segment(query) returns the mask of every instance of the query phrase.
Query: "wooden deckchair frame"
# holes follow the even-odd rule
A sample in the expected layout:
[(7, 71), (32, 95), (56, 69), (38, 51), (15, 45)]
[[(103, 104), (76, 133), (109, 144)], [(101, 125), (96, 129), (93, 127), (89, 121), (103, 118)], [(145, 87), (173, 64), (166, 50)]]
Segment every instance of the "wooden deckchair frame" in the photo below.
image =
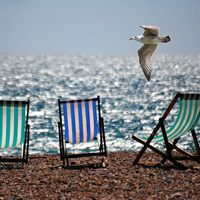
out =
[[(63, 168), (65, 165), (65, 159), (67, 163), (67, 167), (69, 167), (69, 158), (87, 157), (90, 156), (107, 156), (106, 142), (105, 137), (104, 125), (104, 121), (102, 117), (101, 117), (100, 98), (98, 95), (97, 98), (87, 99), (74, 100), (66, 101), (62, 101), (59, 99), (58, 98), (59, 114), (60, 121), (58, 122), (59, 140), (60, 153), (60, 157), (63, 162)], [(69, 143), (65, 141), (63, 132), (63, 127), (64, 125), (62, 121), (62, 110), (61, 105), (64, 103), (68, 103), (77, 102), (84, 101), (82, 100), (87, 101), (92, 100), (97, 101), (98, 110), (99, 122), (99, 127), (100, 141), (99, 152), (87, 153), (68, 154), (67, 152), (66, 143)]]
[[(30, 100), (27, 101), (24, 101), (22, 102), (26, 104), (26, 117), (25, 128), (24, 143), (22, 145), (22, 154), (21, 158), (16, 158), (16, 156), (14, 156), (10, 158), (4, 158), (4, 156), (2, 157), (0, 157), (0, 162), (17, 162), (26, 163), (27, 165), (28, 161), (29, 147), (30, 125), (28, 123), (29, 116), (29, 112)], [(12, 102), (13, 101), (6, 101), (8, 102)], [(13, 102), (18, 102), (19, 101), (15, 101)]]
[[(170, 161), (174, 164), (182, 168), (186, 168), (183, 164), (177, 161), (178, 160), (192, 160), (197, 162), (200, 163), (200, 148), (197, 139), (196, 135), (195, 130), (191, 130), (192, 137), (194, 142), (197, 154), (197, 156), (191, 154), (176, 146), (176, 145), (180, 138), (175, 139), (173, 142), (168, 141), (168, 140), (164, 124), (164, 120), (165, 120), (175, 104), (182, 94), (178, 92), (166, 110), (163, 115), (159, 120), (158, 124), (157, 124), (149, 138), (146, 141), (132, 134), (132, 138), (144, 145), (135, 159), (133, 163), (133, 164), (137, 164), (147, 148), (149, 148), (155, 152), (163, 157), (161, 164), (164, 164), (166, 160)], [(166, 149), (166, 153), (165, 153), (150, 145), (151, 142), (160, 128), (161, 128), (162, 134), (163, 136)], [(182, 156), (176, 157), (172, 155), (172, 151), (173, 149), (177, 150), (180, 153), (185, 156)]]

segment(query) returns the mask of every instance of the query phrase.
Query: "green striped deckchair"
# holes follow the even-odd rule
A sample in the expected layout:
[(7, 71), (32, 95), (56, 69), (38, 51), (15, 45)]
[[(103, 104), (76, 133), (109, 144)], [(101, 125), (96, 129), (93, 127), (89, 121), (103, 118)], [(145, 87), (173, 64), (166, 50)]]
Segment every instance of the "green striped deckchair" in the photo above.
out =
[(0, 157), (0, 162), (23, 162), (27, 163), (28, 161), (29, 136), (29, 127), (28, 123), (29, 107), (30, 101), (14, 101), (0, 100), (0, 148), (3, 149), (17, 146), (21, 144), (22, 146), (22, 154), (21, 158), (13, 157), (10, 158)]
[[(176, 160), (190, 159), (200, 163), (200, 151), (194, 127), (198, 124), (200, 113), (200, 94), (182, 94), (178, 92), (177, 94), (162, 117), (159, 120), (159, 122), (152, 133), (149, 138), (144, 138), (142, 139), (134, 135), (133, 134), (132, 138), (139, 142), (143, 144), (144, 146), (139, 153), (134, 162), (134, 164), (137, 164), (139, 160), (147, 148), (149, 148), (162, 156), (163, 160), (161, 161), (162, 165), (167, 159), (179, 166), (184, 167), (181, 163)], [(180, 138), (180, 137), (189, 132), (191, 132), (196, 149), (197, 153), (197, 157), (187, 152), (182, 149), (177, 147), (176, 144)], [(173, 125), (166, 131), (164, 124), (164, 121), (177, 101), (179, 99), (179, 111), (176, 119)], [(151, 145), (150, 146), (150, 142), (164, 142), (167, 151), (164, 153), (160, 151)], [(179, 152), (185, 156), (178, 157), (172, 156), (172, 150), (175, 149)], [(162, 134), (157, 136), (156, 134), (161, 127)]]
[[(98, 96), (97, 98), (65, 101), (58, 100), (59, 110), (60, 121), (58, 122), (59, 132), (59, 136), (60, 152), (61, 160), (63, 160), (63, 166), (65, 166), (65, 158), (67, 162), (67, 166), (69, 166), (68, 158), (71, 158), (91, 156), (105, 156), (107, 155), (105, 139), (104, 126), (103, 119), (100, 112), (100, 97)], [(70, 143), (74, 144), (87, 142), (98, 139), (99, 147), (99, 152), (87, 153), (71, 154), (67, 154), (66, 143)], [(98, 135), (98, 128), (100, 133)], [(99, 129), (98, 127), (98, 121), (99, 122)]]

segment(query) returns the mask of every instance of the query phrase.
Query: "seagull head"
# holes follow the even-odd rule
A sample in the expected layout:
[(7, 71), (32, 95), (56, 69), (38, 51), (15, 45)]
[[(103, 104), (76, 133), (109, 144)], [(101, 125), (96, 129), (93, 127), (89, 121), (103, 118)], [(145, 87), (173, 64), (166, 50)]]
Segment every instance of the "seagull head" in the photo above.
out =
[(130, 38), (130, 40), (138, 40), (139, 39), (138, 36), (137, 36)]

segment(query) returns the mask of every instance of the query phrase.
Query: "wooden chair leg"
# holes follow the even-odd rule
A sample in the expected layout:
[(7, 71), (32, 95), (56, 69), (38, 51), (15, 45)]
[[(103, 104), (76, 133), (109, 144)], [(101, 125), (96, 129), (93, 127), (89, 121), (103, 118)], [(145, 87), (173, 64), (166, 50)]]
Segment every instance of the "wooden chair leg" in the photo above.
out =
[(164, 125), (163, 119), (161, 118), (160, 117), (159, 121), (161, 125), (161, 128), (163, 136), (165, 143), (165, 144), (167, 151), (167, 155), (170, 157), (172, 157), (171, 153), (172, 149), (168, 141), (167, 135), (166, 132)]
[[(156, 153), (162, 156), (162, 157), (167, 159), (168, 158), (167, 154), (164, 153), (156, 148), (149, 144), (147, 147), (148, 148), (155, 152)], [(146, 141), (143, 140), (136, 136), (132, 135), (132, 138), (139, 142), (140, 143), (144, 145), (146, 144)], [(136, 162), (135, 164), (137, 164)]]
[[(143, 147), (137, 156), (133, 163), (133, 165), (137, 164), (140, 159), (144, 153), (147, 148), (150, 148), (151, 149), (160, 155), (164, 158), (167, 159), (176, 165), (180, 167), (185, 169), (186, 167), (180, 163), (178, 162), (170, 156), (171, 154), (171, 150), (170, 152), (171, 148), (170, 145), (167, 143), (168, 153), (167, 155), (164, 153), (151, 146), (150, 143), (154, 137), (156, 133), (158, 129), (157, 128), (155, 132), (154, 130), (153, 132), (150, 136), (146, 142), (144, 142), (140, 139), (137, 137), (133, 135), (132, 138), (138, 141), (144, 145)], [(159, 122), (158, 127), (162, 126), (161, 124), (163, 123), (161, 118), (161, 120)], [(165, 131), (164, 127), (163, 130), (164, 131)]]
[[(173, 148), (179, 140), (181, 138), (177, 138), (177, 140), (176, 138), (171, 146), (171, 150), (172, 152)], [(167, 159), (165, 158), (163, 158), (161, 162), (163, 165)]]
[[(159, 155), (161, 155), (166, 161), (167, 159), (176, 165), (183, 169), (187, 169), (187, 167), (186, 167), (180, 163), (176, 161), (176, 160), (171, 157), (170, 157), (166, 154), (156, 148), (149, 144), (146, 148), (149, 148), (153, 151)], [(132, 138), (139, 142), (140, 143), (144, 145), (146, 145), (146, 141), (145, 141), (141, 139), (136, 136), (132, 135)], [(139, 157), (139, 153), (135, 160), (133, 164), (137, 164), (140, 158)], [(142, 154), (141, 155), (142, 157)]]
[(164, 125), (163, 119), (161, 117), (159, 120), (161, 127), (161, 128), (163, 135), (167, 151), (168, 158), (167, 159), (176, 165), (182, 168), (186, 169), (188, 167), (186, 167), (182, 164), (178, 162), (173, 158), (171, 153), (173, 149), (170, 144), (167, 137), (166, 131)]
[[(152, 133), (148, 139), (145, 143), (143, 147), (137, 156), (133, 163), (133, 165), (137, 164), (140, 159), (149, 145), (156, 133)], [(133, 134), (132, 138), (134, 139), (135, 136)]]
[(200, 149), (196, 135), (196, 133), (194, 129), (192, 130), (191, 131), (193, 138), (196, 149), (199, 159), (200, 157)]

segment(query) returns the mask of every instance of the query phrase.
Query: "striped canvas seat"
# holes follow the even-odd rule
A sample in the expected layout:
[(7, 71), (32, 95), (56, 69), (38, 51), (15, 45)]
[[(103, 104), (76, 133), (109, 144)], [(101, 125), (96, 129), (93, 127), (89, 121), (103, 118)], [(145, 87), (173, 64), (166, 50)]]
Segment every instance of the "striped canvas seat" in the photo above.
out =
[[(59, 108), (60, 121), (58, 123), (59, 130), (59, 134), (60, 154), (63, 161), (63, 167), (65, 164), (65, 158), (69, 166), (68, 159), (70, 158), (81, 157), (85, 156), (106, 155), (107, 154), (106, 150), (105, 137), (103, 119), (100, 112), (100, 99), (98, 95), (98, 98), (77, 100), (65, 101), (58, 100)], [(99, 141), (99, 152), (79, 154), (71, 155), (67, 154), (65, 143), (83, 143), (87, 142), (99, 138), (98, 143)]]
[[(132, 138), (144, 145), (135, 160), (133, 164), (137, 164), (139, 160), (147, 148), (149, 148), (159, 154), (163, 157), (162, 164), (168, 159), (175, 164), (180, 166), (184, 168), (184, 166), (176, 160), (185, 159), (190, 159), (200, 163), (200, 150), (198, 142), (196, 135), (195, 128), (199, 121), (200, 115), (200, 94), (182, 94), (178, 92), (177, 94), (163, 115), (159, 120), (159, 122), (154, 129), (152, 133), (148, 138), (143, 138), (146, 140), (143, 140), (133, 134)], [(191, 132), (195, 147), (196, 147), (196, 152), (197, 156), (189, 153), (180, 148), (176, 144), (180, 138), (180, 137), (189, 132)], [(176, 119), (173, 125), (166, 131), (164, 123), (165, 120), (173, 107), (179, 99), (179, 111)], [(167, 154), (162, 152), (149, 144), (153, 141), (154, 142), (164, 142), (165, 146), (167, 150)], [(172, 156), (172, 150), (175, 149), (180, 153), (185, 156), (180, 157), (176, 157)], [(162, 135), (155, 136), (161, 127)]]
[[(28, 119), (29, 105), (29, 101), (11, 101), (1, 100), (0, 103), (0, 148), (5, 148), (14, 147), (18, 145), (22, 144), (24, 149), (22, 153), (22, 159), (19, 159), (7, 160), (4, 162), (8, 161), (8, 162), (12, 161), (27, 162), (27, 158), (24, 153), (25, 153), (25, 147), (29, 148), (28, 147), (28, 143), (27, 145), (26, 142), (29, 138), (29, 130)], [(6, 159), (0, 159), (0, 161), (2, 161)], [(28, 153), (28, 148), (27, 151)]]
[[(179, 112), (177, 118), (175, 122), (167, 132), (167, 137), (169, 141), (172, 141), (177, 138), (181, 137), (181, 136), (195, 128), (196, 125), (198, 124), (200, 112), (200, 95), (198, 94), (193, 94), (195, 95), (189, 94), (183, 94), (179, 99)], [(151, 141), (158, 142), (163, 142), (164, 140), (163, 136), (161, 134), (160, 136), (154, 137), (155, 138)]]
[(0, 104), (0, 117), (1, 115), (0, 122), (0, 147), (3, 148), (13, 147), (20, 144), (24, 142), (25, 124), (25, 109), (26, 105), (25, 103), (20, 101), (18, 102), (13, 102), (15, 101), (10, 102), (6, 101), (1, 101)]
[(64, 118), (65, 128), (65, 141), (69, 142), (70, 143), (78, 143), (92, 141), (90, 140), (96, 139), (98, 131), (97, 116), (97, 110), (96, 101), (94, 100), (87, 100), (89, 101), (81, 100), (83, 101), (67, 102), (63, 103)]

